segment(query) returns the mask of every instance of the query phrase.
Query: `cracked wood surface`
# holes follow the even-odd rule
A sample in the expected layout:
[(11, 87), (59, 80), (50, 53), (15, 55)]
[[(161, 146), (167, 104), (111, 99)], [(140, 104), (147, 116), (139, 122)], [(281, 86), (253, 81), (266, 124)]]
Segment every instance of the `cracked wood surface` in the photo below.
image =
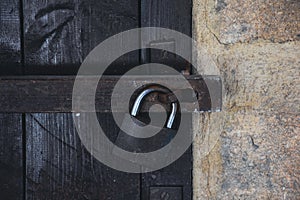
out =
[[(178, 198), (191, 198), (192, 193), (191, 180), (192, 155), (190, 150), (180, 159), (175, 163), (160, 171), (143, 175), (124, 174), (111, 169), (94, 160), (81, 144), (72, 123), (71, 114), (36, 114), (0, 114), (1, 145), (0, 166), (2, 175), (1, 180), (1, 196), (7, 199), (105, 199), (148, 199), (149, 195), (157, 197), (168, 198), (169, 194), (165, 190), (179, 194)], [(0, 46), (0, 75), (75, 75), (80, 64), (88, 53), (99, 43), (108, 37), (127, 29), (150, 25), (168, 27), (182, 32), (191, 35), (191, 1), (180, 0), (172, 1), (144, 1), (140, 2), (133, 0), (129, 1), (93, 0), (58, 1), (52, 0), (31, 1), (27, 0), (17, 1), (0, 1)], [(114, 62), (111, 70), (107, 70), (106, 74), (119, 75), (139, 63), (139, 52), (133, 52), (123, 56)], [(152, 61), (166, 63), (176, 59), (173, 55), (166, 56), (166, 52), (153, 51), (149, 54), (143, 54), (141, 62)], [(107, 128), (113, 138), (115, 128), (111, 124), (111, 120), (103, 116), (106, 121)], [(170, 43), (163, 41), (167, 38), (159, 36), (154, 39), (153, 46)], [(186, 64), (175, 61), (172, 66), (175, 66), (177, 70), (186, 70)], [(168, 186), (162, 189), (162, 193), (156, 189), (162, 186)], [(147, 190), (152, 187), (151, 193)], [(35, 102), (31, 102), (33, 107)], [(190, 127), (190, 123), (185, 124)]]
[[(81, 63), (91, 50), (107, 38), (125, 30), (139, 27), (139, 11), (138, 2), (133, 0), (129, 1), (114, 1), (106, 0), (102, 1), (94, 0), (85, 1), (79, 0), (72, 1), (66, 0), (58, 2), (54, 0), (46, 1), (30, 1), (24, 0), (24, 33), (25, 69), (25, 74), (53, 74), (57, 75), (76, 74)], [(118, 66), (124, 66), (138, 64), (138, 52), (133, 52), (124, 56), (114, 63)], [(112, 70), (111, 74), (117, 70)]]
[(23, 179), (23, 151), (22, 118), (22, 114), (10, 114), (0, 114), (0, 178), (0, 191), (2, 199), (13, 200), (19, 200), (23, 199), (24, 192)]
[[(163, 170), (143, 175), (128, 174), (115, 171), (103, 165), (92, 157), (81, 144), (73, 124), (71, 114), (61, 113), (46, 113), (40, 114), (26, 114), (26, 130), (27, 134), (26, 141), (28, 147), (26, 151), (27, 171), (26, 199), (144, 199), (148, 199), (150, 186), (164, 186), (173, 187), (175, 183), (183, 197), (190, 199), (192, 194), (191, 179), (192, 156), (190, 150), (173, 165), (169, 166)], [(134, 0), (127, 1), (95, 0), (77, 0), (73, 1), (67, 0), (60, 2), (53, 0), (43, 1), (34, 1), (24, 0), (24, 39), (25, 75), (75, 75), (80, 64), (88, 53), (98, 44), (105, 39), (119, 32), (148, 24), (140, 21), (140, 17), (146, 20), (158, 19), (154, 24), (159, 26), (160, 24), (177, 29), (181, 28), (182, 23), (190, 36), (191, 32), (191, 0), (182, 13), (176, 6), (182, 5), (185, 0), (172, 1), (172, 7), (168, 9), (168, 4), (159, 5), (160, 1), (155, 2), (147, 6), (148, 1), (141, 2)], [(126, 71), (139, 63), (139, 52), (135, 51), (121, 57), (114, 62), (110, 70), (106, 71), (106, 75), (121, 75)], [(100, 114), (109, 136), (113, 141), (119, 132), (113, 124), (108, 112)], [(155, 56), (156, 61), (163, 61), (164, 52), (158, 52)], [(148, 53), (142, 62), (150, 60)], [(181, 65), (175, 65), (180, 70), (185, 68)], [(178, 14), (175, 21), (173, 15), (174, 11)], [(140, 4), (146, 5), (141, 9)], [(156, 17), (160, 14), (165, 17)], [(89, 120), (87, 115), (84, 120)]]
[[(26, 129), (27, 135), (26, 139), (27, 147), (26, 156), (27, 170), (27, 176), (26, 199), (140, 199), (140, 179), (139, 174), (130, 174), (117, 171), (110, 168), (97, 161), (83, 146), (73, 124), (72, 114), (58, 114), (50, 113), (48, 114), (26, 114)], [(110, 118), (105, 115), (109, 114), (102, 114), (98, 117), (105, 121), (102, 124), (105, 130), (109, 130), (111, 139), (115, 140), (118, 130), (115, 126), (110, 123)], [(85, 120), (89, 120), (88, 114)], [(79, 123), (85, 124), (84, 121)]]
[[(26, 114), (26, 199), (140, 199), (140, 176), (135, 174), (129, 174), (116, 171), (104, 165), (98, 161), (85, 149), (80, 140), (73, 123), (72, 113), (61, 113), (35, 114)], [(53, 0), (47, 1), (30, 1), (24, 0), (24, 48), (25, 74), (38, 75), (36, 74), (74, 75), (83, 60), (94, 47), (107, 38), (121, 31), (138, 27), (139, 23), (138, 5), (137, 1), (99, 1), (95, 0), (83, 1), (79, 0), (71, 1), (57, 1)], [(127, 65), (138, 62), (138, 55), (136, 51), (121, 58), (115, 62), (118, 70)], [(100, 116), (112, 141), (118, 132), (107, 113)], [(57, 98), (62, 94), (71, 94), (60, 90), (74, 84), (68, 84), (63, 80), (55, 79), (62, 82), (53, 91), (59, 92)], [(56, 84), (46, 81), (44, 88), (50, 88)], [(55, 105), (59, 107), (68, 102), (68, 98)], [(89, 120), (88, 114), (84, 119)], [(41, 94), (38, 89), (36, 94)], [(80, 122), (83, 124), (88, 122)]]
[[(0, 193), (1, 199), (14, 200), (21, 200), (24, 196), (23, 174), (24, 170), (23, 155), (23, 141), (22, 118), (22, 114), (1, 113), (0, 116)], [(21, 63), (20, 24), (20, 13), (19, 9), (20, 5), (20, 1), (8, 1), (4, 0), (0, 2), (0, 71), (0, 75), (16, 75), (22, 73)]]

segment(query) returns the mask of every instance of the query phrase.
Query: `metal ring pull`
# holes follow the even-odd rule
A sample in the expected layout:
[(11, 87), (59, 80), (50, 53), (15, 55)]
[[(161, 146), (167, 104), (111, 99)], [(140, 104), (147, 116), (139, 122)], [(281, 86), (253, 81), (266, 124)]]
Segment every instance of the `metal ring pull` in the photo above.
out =
[[(158, 87), (156, 88), (149, 88), (141, 92), (136, 99), (133, 106), (131, 113), (132, 116), (136, 116), (140, 108), (142, 102), (145, 97), (151, 93), (155, 92), (159, 92), (167, 94), (169, 93), (169, 90), (164, 88), (160, 88)], [(176, 116), (178, 106), (177, 105), (177, 101), (175, 104), (174, 102), (171, 104), (172, 108), (170, 115), (167, 122), (167, 128), (171, 129), (175, 118)]]

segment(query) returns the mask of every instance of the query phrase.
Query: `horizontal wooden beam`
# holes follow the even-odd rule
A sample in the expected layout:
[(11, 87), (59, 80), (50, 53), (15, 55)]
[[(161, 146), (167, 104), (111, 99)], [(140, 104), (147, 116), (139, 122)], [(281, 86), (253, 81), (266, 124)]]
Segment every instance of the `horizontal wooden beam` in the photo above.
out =
[[(75, 76), (22, 76), (18, 77), (0, 77), (0, 112), (27, 113), (56, 112), (91, 112), (92, 110), (81, 108), (72, 108), (72, 95), (75, 78)], [(185, 96), (187, 100), (183, 102), (184, 111), (195, 111), (195, 103), (198, 103), (199, 107), (198, 111), (219, 111), (221, 107), (222, 86), (220, 77), (214, 76), (201, 76), (195, 75), (184, 77), (188, 80), (195, 92), (198, 102), (191, 102), (189, 96), (191, 93), (185, 88), (176, 88), (175, 95)], [(116, 83), (120, 80), (122, 85), (127, 86), (152, 84), (153, 77), (137, 77), (131, 76), (120, 79), (121, 76), (103, 76), (98, 84), (95, 99), (95, 108), (97, 112), (111, 112), (111, 96)], [(146, 112), (153, 103), (167, 103), (171, 102), (174, 95), (169, 95), (154, 93), (144, 102), (142, 107), (141, 112)], [(117, 106), (117, 111), (123, 112), (128, 111), (133, 102), (122, 102), (122, 91), (119, 95), (120, 99)], [(165, 82), (179, 80), (174, 76), (157, 76), (154, 80), (158, 80), (158, 84), (162, 84)], [(97, 77), (90, 76), (88, 77), (80, 77), (82, 83), (87, 85), (94, 83)], [(208, 91), (207, 84), (212, 92), (213, 89), (214, 97), (212, 100)], [(73, 98), (81, 98), (79, 95)], [(124, 94), (128, 91), (123, 90)], [(87, 102), (82, 101), (83, 104)]]

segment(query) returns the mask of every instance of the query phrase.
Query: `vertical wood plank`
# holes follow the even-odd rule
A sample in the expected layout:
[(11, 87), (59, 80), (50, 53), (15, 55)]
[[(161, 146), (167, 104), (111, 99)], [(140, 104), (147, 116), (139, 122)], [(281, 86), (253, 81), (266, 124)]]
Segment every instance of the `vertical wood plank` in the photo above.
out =
[[(160, 197), (162, 199), (173, 198), (174, 195), (182, 195), (174, 197), (174, 199), (192, 199), (192, 151), (190, 147), (183, 156), (175, 162), (165, 168), (154, 172), (148, 173), (142, 175), (142, 199), (145, 200), (152, 198)], [(160, 27), (167, 28), (178, 31), (191, 37), (192, 23), (192, 0), (141, 0), (141, 26), (146, 27)], [(185, 70), (189, 65), (186, 61), (173, 54), (164, 51), (156, 50), (143, 50), (141, 57), (143, 62), (156, 62), (168, 65), (173, 67), (179, 71)], [(147, 36), (150, 41), (142, 41), (142, 45), (151, 48), (164, 47), (176, 51), (175, 39), (166, 35), (154, 34)], [(191, 118), (179, 126), (185, 126), (187, 132), (192, 136), (191, 123)], [(192, 50), (191, 44), (187, 44), (188, 49)]]
[[(67, 200), (72, 199), (76, 200), (87, 199), (110, 199), (114, 200), (125, 199), (135, 200), (140, 199), (139, 182), (139, 174), (129, 174), (113, 170), (97, 161), (84, 147), (81, 143), (74, 126), (71, 114), (26, 114), (27, 134), (27, 194), (26, 199), (55, 199)], [(100, 114), (101, 119), (104, 119), (103, 124), (113, 134), (117, 135), (118, 129), (113, 126), (109, 122), (110, 118), (106, 116), (108, 114)], [(86, 121), (90, 120), (87, 114)], [(83, 124), (86, 122), (79, 122)]]
[[(132, 0), (128, 1), (124, 0), (115, 1), (107, 0), (65, 0), (61, 1), (51, 0), (24, 0), (24, 28), (25, 35), (24, 39), (25, 45), (25, 62), (26, 66), (25, 70), (27, 74), (53, 74), (57, 75), (66, 74), (76, 74), (81, 63), (91, 50), (104, 40), (113, 35), (125, 30), (137, 28), (139, 23), (139, 9), (137, 0)], [(122, 57), (115, 66), (126, 66), (133, 63), (137, 63), (139, 59), (138, 52)], [(112, 70), (112, 73), (117, 70)]]
[[(173, 199), (180, 199), (187, 200), (192, 199), (192, 149), (190, 146), (185, 153), (178, 159), (174, 162), (168, 166), (162, 169), (152, 172), (142, 174), (142, 192), (141, 199), (146, 200), (150, 199), (152, 192), (157, 193), (153, 196), (173, 196), (174, 193), (181, 196)], [(186, 137), (190, 137), (190, 141), (192, 136), (191, 116), (188, 114), (182, 114), (181, 119), (181, 129), (186, 131)], [(173, 191), (169, 188), (174, 189)]]
[(165, 1), (157, 0), (141, 0), (141, 9), (142, 13), (141, 18), (142, 26), (154, 26), (172, 29), (183, 33), (190, 36), (191, 34), (192, 4), (192, 0), (163, 0)]
[(176, 199), (188, 200), (192, 199), (192, 162), (191, 149), (190, 147), (184, 155), (183, 155), (176, 161), (170, 165), (160, 170), (154, 172), (148, 173), (142, 175), (142, 200), (149, 200), (147, 199), (153, 200), (150, 198), (153, 191), (152, 187), (159, 191), (156, 196), (163, 196), (166, 191), (166, 196), (173, 196), (168, 191), (169, 188), (179, 188), (182, 190), (173, 198)]
[(21, 58), (21, 53), (20, 30), (20, 14), (19, 9), (20, 5), (18, 0), (2, 0), (0, 3), (0, 62), (0, 75), (16, 75), (22, 73)]
[(0, 193), (1, 199), (10, 200), (21, 200), (23, 197), (23, 173), (22, 150), (22, 114), (0, 114), (0, 178)]
[[(175, 30), (184, 34), (191, 36), (192, 10), (192, 0), (163, 0), (165, 1), (157, 0), (141, 0), (141, 27), (160, 27)], [(159, 50), (153, 50), (158, 47), (162, 47), (176, 51), (177, 46), (175, 44), (175, 38), (171, 38), (168, 35), (152, 34), (148, 36), (150, 41), (142, 41), (142, 45), (153, 49), (151, 50), (146, 50), (142, 51), (141, 57), (143, 62), (157, 62), (171, 66), (179, 71), (184, 70), (189, 64), (184, 60), (178, 56), (168, 52)], [(187, 49), (191, 49), (191, 44), (187, 44)]]
[[(22, 114), (16, 114), (2, 113), (0, 116), (0, 186), (0, 193), (1, 199), (14, 200), (19, 200), (23, 199), (23, 155), (22, 151), (23, 147), (22, 138)], [(0, 75), (18, 75), (22, 73), (21, 58), (20, 22), (20, 4), (18, 0), (4, 0), (0, 2)]]

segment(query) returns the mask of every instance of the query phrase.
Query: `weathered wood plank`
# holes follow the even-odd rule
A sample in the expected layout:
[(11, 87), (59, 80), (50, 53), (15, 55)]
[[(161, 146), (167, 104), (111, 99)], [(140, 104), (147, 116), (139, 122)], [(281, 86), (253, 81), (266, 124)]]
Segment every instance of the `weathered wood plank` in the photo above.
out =
[[(145, 200), (152, 199), (192, 199), (192, 156), (191, 149), (188, 149), (186, 153), (180, 158), (169, 166), (154, 172), (142, 174), (142, 188), (141, 199)], [(178, 31), (191, 37), (192, 23), (192, 0), (141, 0), (141, 27), (160, 27), (167, 28)], [(191, 72), (190, 64), (186, 61), (178, 56), (169, 52), (155, 49), (162, 47), (176, 52), (179, 48), (183, 48), (175, 45), (177, 41), (168, 35), (161, 35), (157, 33), (155, 34), (148, 34), (146, 37), (147, 39), (141, 42), (143, 48), (149, 48), (142, 51), (141, 58), (143, 63), (151, 62), (160, 63), (170, 66), (179, 71), (183, 71), (188, 74)], [(207, 99), (204, 91), (203, 95), (199, 95), (199, 104), (200, 110), (219, 110), (221, 107), (221, 101), (219, 102), (217, 107), (212, 108), (210, 100)], [(191, 120), (188, 120), (184, 123), (180, 123), (180, 126), (184, 126), (188, 132), (192, 133), (191, 126)], [(192, 84), (198, 85), (198, 88), (194, 88), (194, 90), (207, 90), (207, 87), (198, 82), (194, 83), (189, 82)], [(192, 48), (191, 44), (185, 44), (184, 49), (190, 50), (190, 55), (192, 55)], [(220, 84), (219, 92), (215, 91), (220, 95), (218, 100), (221, 100), (221, 81)], [(151, 74), (156, 73), (152, 69)]]
[[(16, 114), (2, 113), (0, 116), (0, 186), (0, 193), (1, 199), (14, 200), (19, 200), (23, 199), (23, 159), (22, 147), (23, 149), (22, 137), (22, 114)], [(18, 75), (22, 73), (21, 58), (20, 22), (20, 2), (15, 0), (4, 0), (0, 2), (0, 75)]]
[[(166, 198), (173, 199), (187, 200), (192, 199), (192, 148), (188, 148), (186, 152), (177, 160), (175, 162), (164, 168), (153, 172), (142, 174), (142, 200), (147, 200), (154, 195), (154, 197), (158, 196), (162, 199)], [(180, 123), (181, 128), (189, 133), (187, 137), (192, 137), (192, 128), (191, 124), (192, 116), (189, 114), (185, 114), (185, 116), (181, 117), (182, 123)]]
[[(137, 28), (139, 23), (138, 12), (138, 1), (134, 0), (127, 1), (125, 0), (114, 1), (108, 0), (65, 0), (63, 1), (49, 0), (34, 1), (30, 0), (24, 0), (24, 28), (25, 35), (24, 39), (25, 45), (25, 62), (26, 66), (25, 70), (26, 74), (53, 74), (57, 75), (68, 74), (76, 74), (81, 63), (90, 51), (97, 45), (108, 37), (125, 30)], [(120, 58), (117, 64), (117, 68), (112, 67), (110, 73), (120, 70), (120, 66), (124, 67), (133, 63), (137, 63), (139, 58), (138, 51)]]
[[(86, 111), (88, 112), (94, 110), (81, 110), (86, 108), (76, 108), (72, 110), (72, 96), (74, 81), (74, 77), (69, 76), (57, 77), (48, 76), (48, 77), (41, 76), (39, 77), (19, 77), (10, 78), (4, 77), (0, 78), (0, 99), (1, 105), (0, 112), (64, 112), (77, 111), (82, 112)], [(205, 111), (209, 110), (216, 111), (221, 109), (221, 80), (216, 76), (207, 76), (203, 77), (199, 76), (188, 76), (187, 79), (193, 87), (197, 96), (199, 105), (200, 111)], [(121, 76), (104, 76), (101, 80), (96, 93), (96, 111), (101, 112), (111, 112), (111, 95), (115, 85)], [(147, 84), (152, 83), (152, 79), (157, 83), (169, 83), (173, 81), (175, 82), (179, 80), (177, 76), (149, 77), (137, 77), (123, 77), (121, 84), (129, 87), (139, 83)], [(212, 86), (213, 90), (216, 95), (214, 107), (212, 106), (209, 92), (205, 84), (207, 83)], [(117, 110), (121, 112), (128, 112), (128, 102), (120, 101), (117, 106)], [(91, 77), (87, 78), (81, 77), (82, 83), (86, 85), (87, 88), (90, 88), (91, 84), (97, 77)], [(181, 111), (194, 111), (195, 109), (194, 102), (186, 102), (186, 109)], [(120, 98), (129, 91), (121, 91)], [(187, 88), (174, 88), (174, 90), (185, 89)], [(81, 99), (82, 95), (74, 97)], [(176, 95), (189, 95), (184, 93)], [(156, 101), (156, 99), (152, 97), (152, 101)], [(82, 102), (86, 104), (88, 102)]]
[[(27, 199), (140, 199), (139, 180), (139, 175), (129, 175), (112, 170), (95, 161), (90, 154), (85, 151), (75, 133), (70, 114), (28, 114), (26, 118), (27, 130)], [(86, 1), (67, 1), (57, 3), (53, 0), (47, 1), (31, 1), (25, 0), (24, 6), (25, 20), (25, 61), (27, 74), (75, 74), (81, 62), (93, 47), (109, 36), (121, 31), (138, 26), (138, 1), (98, 1), (94, 0)], [(24, 99), (24, 95), (22, 101), (16, 101), (16, 106), (28, 99), (27, 106), (31, 110), (40, 106), (49, 106), (46, 110), (53, 112), (62, 112), (69, 105), (67, 112), (71, 111), (71, 96), (74, 80), (60, 80), (49, 83), (38, 80), (29, 84), (33, 88), (30, 92), (35, 93), (36, 97)], [(96, 106), (96, 108), (106, 112), (110, 110), (110, 94), (117, 80), (109, 80), (104, 88), (100, 88), (96, 95), (96, 100), (102, 106)], [(122, 74), (123, 68), (129, 68), (134, 62), (138, 63), (138, 57), (135, 51), (133, 55), (127, 55), (114, 63), (118, 66), (105, 74)], [(168, 178), (178, 172), (170, 167), (165, 174), (165, 184), (179, 183), (183, 187), (187, 186), (190, 190), (191, 176), (184, 174), (182, 180), (186, 180), (188, 184)], [(101, 119), (108, 120), (102, 124), (108, 126), (109, 136), (117, 135), (116, 128), (111, 124), (111, 119), (103, 113)], [(152, 51), (151, 61), (161, 60), (165, 64), (170, 64), (173, 58), (162, 60), (159, 53)], [(173, 6), (173, 2), (168, 2), (162, 7), (172, 6), (167, 15), (172, 16), (173, 11), (179, 12), (177, 6)], [(165, 24), (172, 23), (180, 17), (186, 16), (184, 11), (176, 17)], [(157, 37), (152, 41), (155, 49), (156, 42), (162, 37)], [(186, 173), (191, 173), (191, 167), (185, 166)], [(56, 100), (52, 101), (48, 94), (54, 94)], [(180, 31), (181, 24), (176, 27), (168, 27)], [(184, 69), (186, 64), (175, 65), (180, 66), (179, 70)], [(153, 2), (157, 8), (161, 7), (159, 2)], [(190, 159), (191, 154), (189, 153), (184, 157)], [(19, 85), (17, 89), (27, 88)], [(191, 11), (186, 15), (191, 18)], [(189, 24), (190, 29), (191, 20), (185, 22)], [(180, 167), (186, 161), (181, 161)], [(151, 181), (147, 181), (146, 188)], [(129, 80), (126, 84), (132, 84)], [(11, 94), (11, 91), (3, 94)], [(59, 103), (53, 106), (53, 102)], [(156, 174), (164, 174), (162, 171)], [(162, 179), (156, 183), (162, 183)], [(142, 15), (147, 12), (142, 11)], [(39, 83), (41, 87), (36, 87)]]
[(23, 199), (23, 164), (22, 160), (23, 156), (22, 149), (22, 114), (11, 114), (5, 113), (7, 114), (0, 114), (0, 178), (0, 191), (1, 199), (12, 200), (19, 200)]
[[(26, 114), (27, 136), (27, 175), (26, 198), (31, 199), (133, 199), (139, 199), (140, 191), (140, 175), (129, 174), (118, 172), (105, 166), (93, 158), (93, 156), (85, 150), (74, 128), (71, 114)], [(24, 0), (25, 54), (25, 74), (67, 75), (75, 75), (80, 65), (89, 52), (97, 45), (108, 37), (125, 30), (138, 27), (139, 19), (139, 12), (138, 1), (134, 0), (127, 1), (123, 0), (118, 1), (104, 0), (65, 0), (61, 1), (51, 0), (34, 1)], [(39, 100), (44, 99), (51, 105), (46, 109), (50, 112), (71, 112), (71, 96), (74, 78), (59, 78), (51, 77), (52, 81), (44, 80), (29, 83), (42, 86), (34, 88), (34, 96), (26, 103), (29, 109), (40, 107), (29, 104), (46, 105)], [(121, 69), (138, 63), (139, 57), (137, 51), (119, 58), (105, 74), (120, 74)], [(110, 119), (104, 114), (100, 117), (104, 120), (103, 125), (108, 127), (109, 135), (113, 135), (115, 131)], [(104, 89), (102, 94), (108, 93)], [(38, 109), (34, 111), (43, 112)], [(22, 100), (17, 102), (27, 102)], [(22, 88), (19, 84), (18, 88)]]
[[(141, 0), (141, 27), (159, 27), (166, 28), (178, 31), (187, 35), (191, 37), (192, 23), (192, 0), (163, 0), (165, 1), (157, 0)], [(179, 71), (184, 70), (190, 65), (186, 61), (171, 53), (165, 51), (157, 50), (151, 49), (153, 50), (147, 49), (149, 50), (142, 51), (142, 62), (157, 62), (171, 66)], [(147, 39), (145, 41), (141, 41), (143, 47), (153, 48), (162, 47), (176, 51), (176, 48), (182, 48), (175, 45), (176, 42), (175, 39), (167, 35), (162, 35), (158, 34), (149, 34)], [(187, 44), (186, 49), (190, 49), (192, 56), (192, 51), (191, 44)]]
[(20, 6), (19, 1), (15, 0), (9, 1), (11, 0), (0, 1), (0, 62), (0, 75), (16, 75), (22, 73), (21, 60), (21, 50), (20, 29), (20, 15), (19, 8)]
[[(142, 174), (142, 196), (141, 200), (146, 200), (151, 199), (152, 196), (156, 197), (160, 197), (160, 199), (166, 198), (178, 200), (188, 200), (192, 199), (192, 153), (190, 148), (187, 152), (176, 161), (167, 167), (157, 171), (149, 173)], [(169, 188), (177, 188), (176, 195), (172, 194), (173, 192), (169, 191)], [(156, 191), (159, 194), (153, 195), (152, 193)], [(155, 189), (153, 192), (153, 187)], [(157, 198), (152, 198), (155, 199)]]
[[(74, 126), (71, 114), (59, 114), (52, 113), (48, 114), (26, 114), (27, 148), (27, 190), (26, 199), (30, 200), (33, 199), (72, 199), (76, 200), (87, 199), (110, 199), (114, 200), (125, 199), (136, 200), (140, 199), (140, 187), (139, 183), (140, 179), (138, 174), (129, 174), (117, 171), (105, 166), (98, 161), (86, 150), (82, 144)], [(98, 117), (104, 120), (102, 124), (105, 130), (109, 130), (110, 136), (114, 139), (119, 130), (110, 123), (110, 119), (107, 114), (102, 114)], [(86, 115), (85, 120), (89, 121), (89, 115)], [(82, 125), (87, 122), (81, 121)]]

